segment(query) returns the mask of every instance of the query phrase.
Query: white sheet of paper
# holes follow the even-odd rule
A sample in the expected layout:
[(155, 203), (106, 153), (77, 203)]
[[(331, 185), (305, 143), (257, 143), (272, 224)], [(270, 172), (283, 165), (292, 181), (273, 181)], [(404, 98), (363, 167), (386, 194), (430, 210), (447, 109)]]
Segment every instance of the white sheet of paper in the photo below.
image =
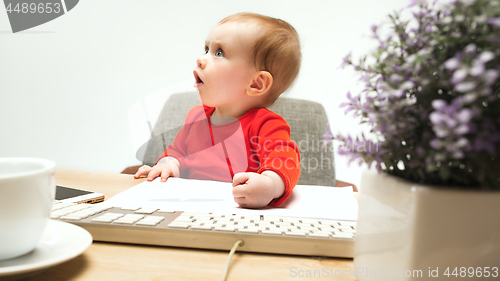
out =
[(308, 185), (297, 185), (294, 189), (292, 194), (280, 207), (269, 207), (258, 209), (249, 209), (241, 208), (234, 201), (232, 194), (232, 184), (225, 182), (171, 178), (162, 183), (158, 178), (151, 182), (143, 182), (107, 200), (101, 204), (117, 207), (144, 207), (166, 209), (177, 211), (196, 211), (241, 214), (253, 214), (294, 217), (327, 219), (356, 221), (357, 217), (357, 202), (353, 196), (352, 187), (328, 187)]

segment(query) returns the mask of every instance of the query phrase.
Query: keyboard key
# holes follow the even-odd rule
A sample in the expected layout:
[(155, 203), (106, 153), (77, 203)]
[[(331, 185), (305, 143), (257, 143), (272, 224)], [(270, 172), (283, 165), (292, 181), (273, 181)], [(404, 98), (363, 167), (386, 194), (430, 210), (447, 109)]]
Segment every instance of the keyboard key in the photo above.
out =
[(142, 214), (151, 214), (158, 210), (159, 209), (153, 208), (141, 208), (143, 209), (136, 210), (135, 213)]
[(273, 216), (264, 216), (264, 221), (276, 222), (280, 222), (281, 221), (279, 217)]
[(305, 237), (306, 235), (306, 233), (304, 232), (298, 231), (294, 231), (288, 232), (289, 231), (285, 232), (285, 235), (288, 236), (296, 236)]
[(283, 233), (279, 230), (274, 229), (272, 230), (262, 230), (262, 234), (276, 235), (280, 235)]
[(155, 226), (160, 223), (158, 222), (160, 221), (156, 221), (146, 220), (144, 219), (139, 221), (135, 224), (138, 225), (140, 225)]
[(118, 219), (113, 222), (116, 223), (121, 223), (128, 224), (132, 224), (140, 220), (142, 218), (138, 217), (132, 217), (132, 215), (125, 215), (125, 216)]
[(249, 233), (256, 234), (260, 231), (259, 230), (252, 228), (240, 228), (242, 229), (238, 229), (238, 232), (245, 233)]
[(99, 205), (95, 205), (97, 206), (93, 207), (99, 210), (103, 211), (113, 208), (112, 206)]
[(172, 214), (176, 212), (175, 211), (166, 209), (160, 209), (156, 212), (163, 213), (168, 213)]
[(71, 214), (69, 215), (68, 215), (60, 217), (62, 219), (66, 220), (70, 220), (77, 221), (82, 219), (82, 217), (77, 215), (73, 215)]
[(301, 228), (304, 227), (311, 227), (313, 226), (309, 223), (295, 223), (294, 226), (301, 227)]
[(120, 209), (125, 210), (135, 211), (140, 209), (140, 207), (123, 207)]
[(232, 226), (237, 230), (244, 229), (245, 229), (245, 226), (238, 224), (236, 224)]
[(101, 216), (103, 216), (116, 219), (121, 217), (125, 215), (124, 214), (118, 213), (106, 213)]
[(161, 221), (165, 219), (163, 216), (159, 216), (149, 215), (151, 216), (147, 216), (143, 219), (148, 220), (156, 220)]
[(338, 223), (334, 221), (328, 220), (320, 220), (318, 221), (322, 224), (321, 225), (325, 226), (327, 225), (333, 227), (338, 226)]
[(127, 214), (123, 217), (125, 218), (132, 219), (136, 219), (138, 220), (144, 218), (144, 215), (138, 214)]
[(179, 223), (173, 222), (169, 224), (168, 223), (168, 227), (176, 228), (180, 228), (187, 229), (188, 227), (188, 225), (183, 223)]
[(329, 238), (330, 236), (329, 234), (325, 233), (309, 233), (308, 235), (311, 237), (325, 238)]
[(114, 223), (123, 224), (127, 224), (131, 225), (135, 223), (136, 221), (137, 220), (129, 219), (122, 218), (118, 219), (112, 222)]
[(235, 230), (235, 228), (231, 226), (227, 226), (229, 227), (215, 227), (214, 230), (217, 231), (230, 232), (234, 232)]
[(335, 233), (331, 235), (333, 236), (331, 237), (335, 238), (346, 239), (351, 239), (355, 237), (351, 234), (341, 233)]
[(288, 231), (285, 231), (285, 235), (300, 236), (305, 236), (306, 234), (306, 232), (298, 229), (292, 229)]
[(52, 211), (58, 210), (64, 208), (71, 206), (74, 206), (78, 204), (76, 203), (61, 203), (57, 204), (52, 207)]
[(345, 228), (339, 229), (339, 232), (347, 233), (351, 233), (351, 234), (355, 232), (352, 228), (348, 227), (350, 228)]
[(115, 221), (115, 219), (111, 217), (101, 216), (100, 217), (94, 218), (90, 221), (97, 222), (104, 222), (109, 223), (113, 221), (114, 219)]
[(166, 218), (159, 216), (147, 216), (140, 221), (142, 222), (147, 222), (145, 221), (151, 222), (155, 222), (153, 223), (157, 224), (164, 220)]
[(300, 219), (300, 221), (303, 223), (314, 224), (316, 223), (317, 225), (318, 221), (319, 220), (313, 219), (302, 219), (304, 218)]
[(178, 217), (178, 218), (174, 220), (174, 222), (179, 223), (192, 223), (194, 220), (195, 219), (185, 218)]
[(347, 226), (356, 227), (356, 222), (346, 221), (339, 221), (338, 224), (343, 226)]
[(196, 222), (201, 223), (213, 223), (213, 221), (208, 218), (198, 218), (197, 217)]
[(211, 230), (212, 228), (212, 226), (210, 225), (199, 225), (195, 226), (191, 226), (191, 229), (200, 230)]
[(283, 222), (294, 223), (299, 223), (299, 220), (296, 218), (283, 218), (282, 220)]
[(316, 227), (312, 226), (300, 226), (301, 231), (302, 230), (309, 231), (314, 231), (318, 230)]
[(255, 223), (243, 222), (238, 222), (238, 225), (243, 226), (249, 227), (251, 226), (255, 226)]
[(79, 219), (83, 219), (86, 218), (90, 216), (89, 214), (83, 211), (80, 211), (70, 214), (70, 216), (77, 216), (81, 218)]

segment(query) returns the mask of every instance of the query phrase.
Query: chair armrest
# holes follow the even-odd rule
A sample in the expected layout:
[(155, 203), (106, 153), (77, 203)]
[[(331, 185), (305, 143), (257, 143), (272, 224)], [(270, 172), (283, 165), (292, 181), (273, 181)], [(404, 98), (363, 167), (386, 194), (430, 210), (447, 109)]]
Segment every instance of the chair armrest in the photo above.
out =
[(356, 186), (354, 184), (346, 182), (340, 180), (336, 180), (336, 185), (334, 186), (338, 187), (342, 187), (351, 186), (353, 187), (353, 191), (356, 192), (358, 191)]
[(127, 174), (134, 175), (138, 170), (141, 166), (142, 165), (137, 165), (139, 166), (131, 166), (124, 169), (121, 173), (122, 174)]

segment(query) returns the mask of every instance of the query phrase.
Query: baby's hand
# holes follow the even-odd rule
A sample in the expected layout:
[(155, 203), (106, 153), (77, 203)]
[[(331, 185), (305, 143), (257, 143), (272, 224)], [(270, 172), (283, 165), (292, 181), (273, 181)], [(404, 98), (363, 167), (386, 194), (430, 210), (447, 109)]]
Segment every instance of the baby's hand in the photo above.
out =
[(274, 198), (278, 198), (282, 196), (285, 188), (283, 181), (279, 175), (271, 171), (266, 171), (261, 174), (251, 172), (239, 173), (236, 174), (233, 179), (233, 188), (232, 192), (236, 203), (240, 205), (240, 207), (251, 208), (259, 208), (267, 206)]
[(179, 171), (180, 163), (174, 158), (168, 157), (168, 159), (166, 158), (161, 159), (153, 168), (147, 165), (142, 165), (134, 176), (136, 179), (142, 176), (147, 174), (147, 181), (151, 181), (161, 175), (161, 181), (164, 182), (166, 181), (168, 177), (179, 177)]

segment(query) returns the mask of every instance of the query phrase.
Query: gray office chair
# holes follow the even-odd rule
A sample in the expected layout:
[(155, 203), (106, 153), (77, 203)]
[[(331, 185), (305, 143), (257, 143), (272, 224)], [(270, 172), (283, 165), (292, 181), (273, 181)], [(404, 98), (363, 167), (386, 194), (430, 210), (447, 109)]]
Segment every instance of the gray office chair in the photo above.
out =
[[(328, 120), (325, 110), (321, 104), (309, 101), (289, 98), (281, 98), (269, 109), (283, 117), (291, 127), (291, 140), (298, 145), (301, 157), (301, 174), (298, 184), (309, 185), (336, 186), (346, 186), (351, 184), (336, 180), (335, 173), (333, 148), (331, 141), (323, 149), (323, 135), (326, 131)], [(195, 92), (174, 94), (168, 99), (153, 130), (154, 137), (138, 152), (137, 157), (145, 164), (152, 166), (170, 143), (183, 125), (187, 112), (194, 106), (200, 103)], [(134, 174), (140, 166), (127, 167), (122, 173), (129, 174)]]

